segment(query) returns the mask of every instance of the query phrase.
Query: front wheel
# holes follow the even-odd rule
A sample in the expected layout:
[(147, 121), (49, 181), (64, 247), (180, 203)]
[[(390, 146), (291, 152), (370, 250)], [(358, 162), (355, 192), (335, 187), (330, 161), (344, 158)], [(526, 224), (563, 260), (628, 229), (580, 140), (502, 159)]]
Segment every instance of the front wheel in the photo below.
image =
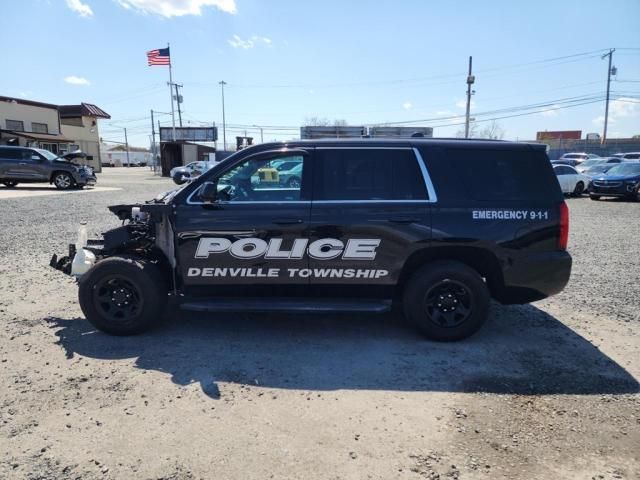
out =
[(11, 180), (1, 182), (8, 188), (13, 188), (17, 186), (19, 182)]
[(489, 311), (490, 297), (487, 285), (476, 271), (462, 263), (454, 261), (439, 261), (425, 266), (412, 276), (406, 285), (403, 297), (405, 316), (428, 338), (440, 341), (451, 341), (463, 339), (472, 335), (485, 323)]
[(54, 175), (53, 180), (55, 187), (61, 190), (68, 190), (74, 185), (74, 181), (72, 177), (69, 173), (63, 172), (59, 172)]
[(99, 330), (114, 335), (131, 335), (141, 333), (148, 330), (161, 321), (167, 301), (167, 288), (161, 271), (155, 264), (136, 257), (114, 256), (100, 261), (79, 279), (79, 298), (80, 306), (87, 320)]
[(576, 185), (573, 192), (574, 196), (581, 196), (584, 191), (585, 187), (583, 182), (581, 181), (576, 184)]

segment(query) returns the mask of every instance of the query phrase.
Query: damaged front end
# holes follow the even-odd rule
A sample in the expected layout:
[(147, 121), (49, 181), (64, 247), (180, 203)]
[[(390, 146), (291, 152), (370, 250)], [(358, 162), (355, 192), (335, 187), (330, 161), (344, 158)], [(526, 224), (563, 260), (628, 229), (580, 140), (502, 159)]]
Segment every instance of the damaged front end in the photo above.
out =
[(122, 222), (121, 226), (104, 232), (101, 239), (86, 239), (86, 225), (81, 225), (76, 243), (69, 244), (68, 254), (60, 257), (54, 253), (50, 261), (51, 267), (73, 277), (78, 278), (96, 263), (104, 258), (121, 254), (131, 254), (150, 259), (163, 257), (173, 259), (173, 239), (172, 230), (167, 217), (171, 211), (171, 205), (151, 203), (149, 204), (117, 205), (108, 207)]

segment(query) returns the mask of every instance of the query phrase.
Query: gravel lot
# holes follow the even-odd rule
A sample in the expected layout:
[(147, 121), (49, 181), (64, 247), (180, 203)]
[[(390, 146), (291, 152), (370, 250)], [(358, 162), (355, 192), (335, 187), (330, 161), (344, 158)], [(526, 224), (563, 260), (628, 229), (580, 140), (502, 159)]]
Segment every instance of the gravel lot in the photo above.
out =
[(99, 233), (119, 223), (105, 208), (111, 204), (144, 200), (171, 186), (170, 181), (153, 176), (144, 168), (115, 168), (99, 174), (99, 185), (122, 190), (0, 198), (0, 478), (110, 479), (131, 478), (193, 479), (197, 478), (450, 479), (527, 478), (640, 479), (640, 203), (568, 199), (572, 223), (570, 249), (575, 261), (570, 287), (556, 297), (529, 306), (493, 306), (490, 322), (477, 336), (457, 344), (427, 342), (394, 316), (306, 316), (257, 315), (193, 316), (182, 314), (151, 334), (130, 338), (114, 338), (95, 331), (82, 317), (73, 280), (47, 267), (51, 253), (63, 253), (82, 220), (89, 220), (90, 231)]

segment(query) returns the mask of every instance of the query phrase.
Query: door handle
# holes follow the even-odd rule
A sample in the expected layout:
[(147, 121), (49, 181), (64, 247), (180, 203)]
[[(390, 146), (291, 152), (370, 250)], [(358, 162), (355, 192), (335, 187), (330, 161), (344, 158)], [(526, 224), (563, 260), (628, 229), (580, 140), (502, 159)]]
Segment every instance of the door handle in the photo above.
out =
[(273, 223), (279, 225), (285, 225), (300, 224), (304, 223), (302, 219), (294, 218), (277, 218), (272, 220)]
[(419, 219), (415, 218), (401, 217), (394, 217), (396, 218), (391, 218), (387, 220), (392, 223), (403, 224), (418, 223)]
[(20, 162), (19, 165), (27, 165), (27, 163), (25, 162)]

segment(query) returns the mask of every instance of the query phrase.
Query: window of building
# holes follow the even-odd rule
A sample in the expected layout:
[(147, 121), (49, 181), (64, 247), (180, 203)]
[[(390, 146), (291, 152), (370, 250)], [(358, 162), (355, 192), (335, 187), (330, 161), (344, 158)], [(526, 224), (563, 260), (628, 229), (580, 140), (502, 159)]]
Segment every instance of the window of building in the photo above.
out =
[(6, 126), (7, 130), (16, 131), (24, 131), (24, 125), (23, 121), (20, 121), (7, 119), (6, 122)]
[(319, 164), (318, 174), (314, 191), (314, 200), (424, 200), (428, 198), (424, 179), (414, 153), (408, 149), (318, 149), (316, 152)]
[(37, 133), (43, 133), (47, 134), (48, 132), (48, 125), (45, 123), (32, 122), (31, 124), (32, 128), (32, 132)]

